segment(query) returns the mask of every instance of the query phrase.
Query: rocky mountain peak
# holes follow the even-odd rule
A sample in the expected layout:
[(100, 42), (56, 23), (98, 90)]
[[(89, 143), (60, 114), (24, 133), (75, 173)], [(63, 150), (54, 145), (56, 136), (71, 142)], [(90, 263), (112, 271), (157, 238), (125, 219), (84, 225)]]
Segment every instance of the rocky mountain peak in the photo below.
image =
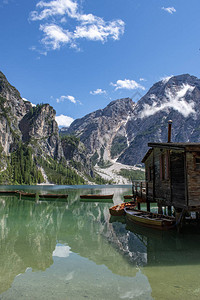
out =
[(17, 148), (17, 143), (21, 140), (24, 142), (38, 144), (34, 149), (36, 154), (40, 148), (40, 152), (45, 153), (53, 158), (59, 158), (63, 155), (60, 142), (57, 122), (55, 120), (56, 111), (48, 104), (43, 104), (33, 107), (31, 103), (22, 99), (18, 90), (9, 83), (4, 74), (0, 71), (0, 111), (1, 115), (0, 126), (0, 142), (4, 151), (8, 156), (12, 151), (12, 150)]
[(0, 95), (4, 98), (8, 100), (17, 99), (15, 100), (20, 100), (21, 98), (19, 91), (9, 83), (5, 75), (1, 72), (0, 73)]
[(26, 102), (22, 99), (18, 90), (10, 84), (5, 76), (1, 71), (0, 73), (0, 97), (5, 100), (1, 100), (1, 108), (3, 108), (8, 110), (13, 114), (15, 118), (20, 119), (24, 116), (24, 114), (28, 112), (32, 106), (30, 102), (26, 101)]
[(136, 106), (135, 111), (136, 116), (142, 119), (156, 114), (162, 112), (168, 112), (171, 110), (177, 111), (185, 117), (187, 117), (193, 114), (193, 117), (196, 113), (196, 106), (199, 102), (200, 98), (200, 81), (197, 77), (187, 74), (183, 74), (185, 75), (174, 76), (166, 78), (153, 85), (147, 93), (146, 95), (141, 98), (138, 102)]
[(196, 141), (200, 141), (199, 129), (200, 119), (200, 112), (199, 108), (200, 98), (200, 79), (194, 76), (187, 74), (168, 77), (154, 84), (146, 94), (136, 104), (129, 98), (119, 99), (111, 102), (102, 110), (96, 111), (73, 123), (70, 127), (68, 132), (79, 136), (91, 154), (95, 154), (97, 152), (99, 159), (108, 160), (112, 161), (114, 159), (124, 164), (133, 165), (140, 162), (147, 149), (148, 142), (161, 142), (167, 140), (167, 120), (172, 118), (173, 122), (172, 138), (174, 142)]

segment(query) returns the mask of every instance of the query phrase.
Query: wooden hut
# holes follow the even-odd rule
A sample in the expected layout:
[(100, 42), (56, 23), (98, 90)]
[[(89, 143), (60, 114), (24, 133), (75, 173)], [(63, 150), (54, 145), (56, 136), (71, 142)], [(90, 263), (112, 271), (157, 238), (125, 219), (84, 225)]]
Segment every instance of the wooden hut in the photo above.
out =
[(191, 211), (200, 211), (200, 143), (173, 143), (149, 143), (148, 146), (151, 147), (145, 156), (142, 161), (145, 165), (147, 189), (146, 194), (147, 201), (156, 202), (162, 206), (173, 206), (177, 209)]
[(144, 183), (140, 183), (141, 186), (138, 193), (138, 183), (133, 182), (133, 193), (137, 199), (144, 198), (147, 205), (147, 210), (150, 211), (150, 203), (156, 202), (158, 206), (158, 213), (163, 214), (162, 207), (168, 207), (168, 212), (171, 212), (171, 208), (174, 207), (176, 213), (177, 225), (178, 229), (182, 227), (182, 222), (188, 212), (196, 212), (196, 217), (200, 222), (200, 143), (175, 143), (171, 142), (171, 129), (172, 121), (169, 121), (168, 132), (168, 143), (148, 143), (149, 149), (142, 161), (145, 165), (145, 192), (142, 193)]

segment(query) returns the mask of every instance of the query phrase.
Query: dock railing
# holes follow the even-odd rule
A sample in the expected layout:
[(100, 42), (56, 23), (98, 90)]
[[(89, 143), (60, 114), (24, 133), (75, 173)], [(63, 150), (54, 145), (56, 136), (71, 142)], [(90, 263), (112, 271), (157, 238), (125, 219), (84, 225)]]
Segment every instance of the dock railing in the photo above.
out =
[(146, 194), (148, 188), (147, 183), (144, 181), (132, 181), (132, 191), (134, 199), (138, 201), (136, 202), (146, 202), (146, 196), (147, 192)]

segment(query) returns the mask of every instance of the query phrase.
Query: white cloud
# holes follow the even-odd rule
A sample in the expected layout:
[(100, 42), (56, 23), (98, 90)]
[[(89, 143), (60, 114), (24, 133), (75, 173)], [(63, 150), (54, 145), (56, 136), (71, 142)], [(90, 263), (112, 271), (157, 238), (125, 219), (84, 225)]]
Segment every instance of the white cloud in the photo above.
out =
[(68, 116), (62, 114), (60, 115), (55, 117), (56, 121), (58, 123), (58, 127), (59, 126), (69, 127), (74, 120), (74, 119)]
[(139, 89), (145, 90), (145, 87), (144, 87), (135, 81), (133, 80), (126, 79), (124, 80), (117, 80), (117, 82), (115, 83), (111, 83), (111, 85), (115, 87), (115, 90), (122, 89), (126, 89), (130, 90)]
[(98, 89), (94, 91), (90, 91), (90, 94), (95, 95), (107, 94), (106, 93), (106, 91), (101, 89)]
[(165, 110), (172, 108), (180, 113), (185, 117), (187, 117), (191, 114), (195, 114), (195, 103), (192, 101), (188, 102), (184, 99), (187, 93), (191, 93), (194, 89), (194, 87), (184, 83), (179, 91), (172, 91), (168, 89), (166, 89), (165, 96), (161, 103), (159, 102), (161, 101), (156, 101), (156, 96), (152, 94), (150, 97), (152, 100), (155, 99), (155, 101), (153, 101), (152, 105), (146, 104), (144, 105), (143, 110), (141, 113), (140, 118), (148, 117), (160, 111)]
[(36, 8), (41, 9), (42, 9), (41, 12), (36, 11), (32, 11), (30, 14), (30, 19), (34, 21), (38, 20), (42, 20), (50, 17), (57, 16), (62, 16), (66, 14), (72, 17), (76, 15), (78, 6), (76, 2), (77, 1), (69, 0), (52, 0), (54, 1), (47, 2), (43, 1), (39, 1), (36, 6)]
[(71, 254), (69, 253), (73, 253), (69, 250), (72, 249), (68, 246), (60, 245), (56, 245), (55, 250), (53, 252), (52, 256), (56, 257), (65, 258), (69, 256)]
[[(114, 40), (119, 40), (120, 36), (124, 34), (125, 23), (121, 19), (106, 22), (103, 18), (98, 17), (92, 14), (84, 14), (79, 12), (80, 10), (77, 1), (73, 0), (55, 0), (48, 2), (42, 1), (38, 2), (36, 6), (36, 10), (30, 13), (30, 20), (35, 21), (42, 21), (46, 22), (47, 18), (52, 21), (40, 25), (40, 30), (44, 32), (44, 36), (42, 39), (42, 43), (46, 46), (48, 50), (53, 49), (59, 49), (61, 45), (65, 44), (69, 44), (73, 48), (77, 48), (77, 40), (84, 39), (95, 41), (100, 41), (103, 43), (107, 41), (109, 37)], [(66, 28), (63, 27), (65, 22), (69, 26), (67, 18), (75, 20), (77, 24), (74, 29), (75, 30), (70, 31)]]
[(68, 100), (73, 103), (76, 104), (77, 103), (77, 99), (76, 101), (75, 97), (69, 95), (67, 96), (62, 95), (64, 96), (60, 96), (62, 97), (56, 99), (56, 102), (59, 103), (65, 101), (63, 100)]
[(161, 8), (171, 14), (175, 13), (176, 11), (177, 10), (173, 7), (165, 7), (167, 8), (163, 7)]
[(140, 78), (139, 81), (148, 81), (144, 78)]
[(40, 30), (44, 32), (45, 34), (44, 38), (42, 39), (42, 43), (46, 45), (48, 49), (54, 49), (52, 50), (59, 49), (61, 45), (61, 44), (65, 44), (70, 42), (71, 40), (71, 34), (68, 30), (64, 30), (60, 27), (57, 25), (52, 24), (50, 25), (40, 25)]

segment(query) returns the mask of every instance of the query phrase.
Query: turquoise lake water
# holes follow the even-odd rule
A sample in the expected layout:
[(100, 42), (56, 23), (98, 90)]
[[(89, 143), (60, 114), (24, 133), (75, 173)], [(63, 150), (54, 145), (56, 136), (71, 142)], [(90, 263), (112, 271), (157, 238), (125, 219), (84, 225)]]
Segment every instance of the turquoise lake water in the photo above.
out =
[(98, 193), (107, 194), (114, 194), (114, 204), (122, 203), (123, 195), (132, 193), (130, 186), (35, 186), (25, 186), (9, 187), (1, 186), (0, 190), (11, 189), (21, 189), (28, 192), (57, 193), (67, 193), (69, 196), (66, 202), (21, 200), (13, 196), (0, 196), (0, 299), (66, 299), (72, 300), (89, 299), (93, 300), (126, 299), (146, 300), (154, 299), (158, 300), (167, 299), (200, 299), (200, 232), (196, 229), (186, 229), (183, 234), (178, 234), (174, 231), (168, 232), (162, 232), (125, 223), (125, 218), (118, 220), (110, 217), (108, 210), (112, 203), (80, 202), (80, 194)]

